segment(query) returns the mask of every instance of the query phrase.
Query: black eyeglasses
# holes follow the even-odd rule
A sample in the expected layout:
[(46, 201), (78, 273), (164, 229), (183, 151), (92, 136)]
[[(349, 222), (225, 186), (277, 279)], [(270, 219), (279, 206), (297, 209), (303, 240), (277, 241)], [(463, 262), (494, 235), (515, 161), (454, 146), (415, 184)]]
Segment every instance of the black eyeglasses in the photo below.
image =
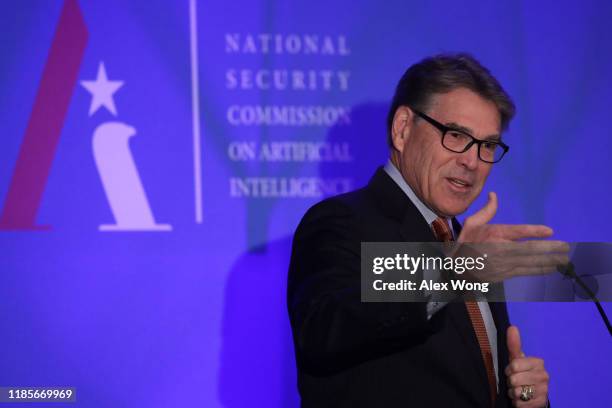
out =
[(451, 127), (446, 126), (419, 111), (412, 109), (413, 112), (439, 130), (442, 134), (441, 142), (443, 147), (450, 151), (457, 153), (463, 153), (469, 150), (475, 143), (478, 147), (478, 155), (479, 159), (487, 163), (496, 163), (500, 161), (509, 150), (509, 146), (501, 142), (496, 141), (480, 140), (474, 137), (465, 131)]

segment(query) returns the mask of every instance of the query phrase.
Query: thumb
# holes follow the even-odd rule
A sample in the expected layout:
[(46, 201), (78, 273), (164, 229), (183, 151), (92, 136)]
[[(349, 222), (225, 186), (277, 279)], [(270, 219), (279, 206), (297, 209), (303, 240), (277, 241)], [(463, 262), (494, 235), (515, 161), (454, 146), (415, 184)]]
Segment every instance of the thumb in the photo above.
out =
[(510, 361), (511, 361), (517, 358), (524, 357), (525, 355), (522, 350), (521, 341), (519, 330), (516, 326), (510, 326), (507, 330), (507, 346), (508, 348)]
[(498, 206), (497, 195), (493, 192), (489, 192), (488, 197), (488, 201), (486, 205), (474, 214), (467, 219), (473, 224), (482, 225), (487, 223), (495, 216)]

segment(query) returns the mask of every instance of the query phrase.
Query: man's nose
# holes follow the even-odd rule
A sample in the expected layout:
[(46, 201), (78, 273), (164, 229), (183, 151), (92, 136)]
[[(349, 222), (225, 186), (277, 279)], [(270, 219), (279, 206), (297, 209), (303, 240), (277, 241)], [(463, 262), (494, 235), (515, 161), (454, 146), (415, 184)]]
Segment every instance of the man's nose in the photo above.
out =
[(459, 164), (470, 170), (475, 170), (477, 167), (479, 159), (478, 156), (478, 146), (475, 142), (466, 152), (459, 154), (458, 161)]

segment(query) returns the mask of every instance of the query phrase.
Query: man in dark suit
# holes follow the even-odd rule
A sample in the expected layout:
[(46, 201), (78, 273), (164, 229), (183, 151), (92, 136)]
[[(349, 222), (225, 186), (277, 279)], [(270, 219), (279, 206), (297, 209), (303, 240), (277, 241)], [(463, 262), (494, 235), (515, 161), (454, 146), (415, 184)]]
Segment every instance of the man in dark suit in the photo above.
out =
[(298, 366), (298, 383), (303, 407), (503, 407), (510, 406), (539, 408), (548, 405), (548, 374), (541, 359), (523, 355), (517, 328), (510, 326), (505, 304), (480, 302), (362, 303), (360, 293), (360, 242), (426, 242), (456, 240), (462, 242), (512, 242), (520, 239), (549, 237), (553, 231), (546, 226), (526, 225), (513, 226), (489, 224), (497, 209), (497, 197), (490, 192), (488, 205), (467, 219), (462, 229), (454, 217), (464, 212), (480, 193), (492, 167), (509, 150), (500, 137), (515, 112), (512, 101), (490, 72), (467, 54), (429, 57), (410, 67), (399, 81), (388, 118), (389, 163), (377, 170), (367, 186), (359, 190), (325, 200), (311, 208), (304, 217), (295, 233), (288, 281), (288, 305)]

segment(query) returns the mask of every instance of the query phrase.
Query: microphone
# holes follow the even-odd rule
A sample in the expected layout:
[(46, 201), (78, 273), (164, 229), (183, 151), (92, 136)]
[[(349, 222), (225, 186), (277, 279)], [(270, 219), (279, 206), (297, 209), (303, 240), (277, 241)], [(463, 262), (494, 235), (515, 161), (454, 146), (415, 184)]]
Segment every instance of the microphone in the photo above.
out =
[(563, 275), (575, 281), (585, 292), (589, 297), (595, 304), (611, 336), (612, 336), (612, 326), (604, 310), (595, 294), (591, 290), (584, 282), (576, 273), (574, 264), (570, 261), (567, 265), (558, 265), (556, 270)]

